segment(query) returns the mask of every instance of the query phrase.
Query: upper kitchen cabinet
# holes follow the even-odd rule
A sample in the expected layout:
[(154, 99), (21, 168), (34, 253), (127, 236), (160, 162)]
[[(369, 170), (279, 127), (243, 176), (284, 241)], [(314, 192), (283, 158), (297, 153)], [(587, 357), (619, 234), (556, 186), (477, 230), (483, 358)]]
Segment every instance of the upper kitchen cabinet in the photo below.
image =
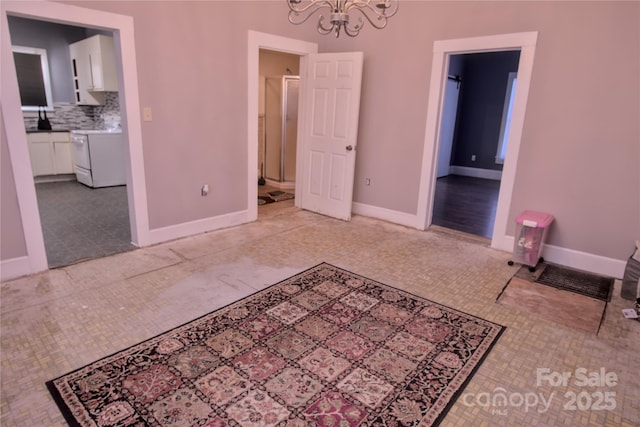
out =
[(105, 35), (96, 35), (69, 45), (75, 92), (76, 103), (83, 105), (101, 105), (105, 103), (105, 92), (118, 91), (118, 82), (115, 59), (113, 38)]

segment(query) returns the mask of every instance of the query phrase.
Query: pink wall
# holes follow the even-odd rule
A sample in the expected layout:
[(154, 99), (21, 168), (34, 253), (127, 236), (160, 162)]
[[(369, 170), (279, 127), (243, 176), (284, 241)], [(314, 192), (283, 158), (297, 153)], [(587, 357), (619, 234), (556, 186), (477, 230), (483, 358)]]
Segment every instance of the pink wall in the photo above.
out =
[(640, 22), (639, 3), (607, 5), (603, 2), (579, 3), (580, 14), (573, 14), (571, 4), (551, 2), (540, 12), (556, 18), (541, 25), (533, 77), (515, 186), (517, 192), (513, 200), (514, 209), (531, 205), (554, 214), (557, 220), (553, 230), (553, 244), (590, 253), (622, 258), (628, 257), (634, 249), (634, 239), (640, 239), (640, 201), (638, 197), (640, 184), (640, 154), (639, 107), (640, 97), (639, 30)]
[[(635, 2), (461, 2), (401, 1), (399, 14), (390, 20), (388, 29), (377, 31), (366, 27), (356, 39), (319, 36), (310, 25), (293, 26), (287, 22), (285, 1), (135, 2), (74, 2), (73, 4), (134, 17), (141, 106), (153, 108), (153, 122), (143, 122), (142, 130), (150, 225), (153, 229), (211, 217), (246, 209), (247, 167), (247, 30), (253, 30), (316, 42), (322, 51), (363, 51), (365, 57), (354, 202), (409, 214), (416, 214), (433, 43), (438, 40), (537, 30), (539, 34), (510, 217), (514, 218), (523, 208), (548, 211), (558, 218), (549, 243), (565, 248), (622, 260), (630, 254), (634, 240), (640, 238), (640, 159), (639, 100), (640, 4)], [(210, 185), (210, 197), (202, 198), (198, 190), (204, 182)], [(364, 177), (371, 178), (372, 186), (364, 187)], [(3, 188), (2, 203), (9, 203)]]
[[(548, 243), (564, 248), (625, 260), (633, 249), (634, 240), (640, 238), (640, 142), (639, 79), (640, 3), (621, 2), (402, 2), (400, 11), (383, 32), (364, 32), (346, 48), (365, 51), (365, 68), (356, 177), (355, 198), (358, 202), (405, 212), (416, 212), (418, 176), (420, 169), (433, 41), (513, 32), (538, 31), (539, 35), (510, 216), (513, 220), (523, 209), (535, 209), (551, 213), (557, 218)], [(323, 50), (341, 50), (344, 40), (329, 38), (321, 45)], [(368, 176), (377, 187), (361, 185)], [(511, 224), (507, 234), (513, 234), (515, 226)]]
[[(5, 126), (0, 126), (0, 186), (1, 192), (0, 217), (0, 260), (6, 260), (24, 256), (27, 254), (25, 240), (22, 233), (23, 228), (19, 210), (18, 202), (9, 154)], [(0, 110), (3, 125), (4, 125), (4, 116)]]

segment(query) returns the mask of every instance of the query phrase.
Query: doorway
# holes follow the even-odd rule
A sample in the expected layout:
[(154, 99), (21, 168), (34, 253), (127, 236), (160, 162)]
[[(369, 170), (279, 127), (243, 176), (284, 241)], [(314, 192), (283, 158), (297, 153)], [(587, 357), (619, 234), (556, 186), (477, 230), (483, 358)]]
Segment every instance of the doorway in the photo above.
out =
[(511, 92), (513, 76), (517, 73), (520, 51), (506, 51), (460, 54), (450, 55), (448, 61), (448, 73), (445, 91), (441, 127), (432, 224), (491, 239), (493, 231), (505, 153), (508, 146), (507, 136), (511, 115), (503, 113), (511, 111), (511, 103), (504, 100), (512, 100), (516, 91)]
[[(301, 56), (317, 52), (317, 44), (259, 32), (249, 31), (248, 40), (248, 79), (247, 83), (248, 91), (248, 130), (247, 141), (248, 163), (248, 187), (247, 191), (248, 221), (255, 221), (258, 217), (258, 200), (261, 177), (261, 173), (263, 160), (258, 156), (261, 151), (261, 140), (260, 119), (261, 107), (264, 94), (261, 90), (261, 74), (260, 70), (261, 54), (285, 54), (293, 56), (298, 67)], [(282, 73), (281, 66), (273, 73)], [(273, 187), (272, 191), (283, 191)], [(292, 75), (294, 70), (289, 66)], [(295, 192), (300, 190), (297, 186)], [(298, 157), (296, 152), (296, 163)], [(299, 172), (298, 167), (295, 174)]]
[[(52, 83), (52, 101), (49, 106), (53, 135), (53, 153), (53, 171), (38, 165), (48, 159), (47, 152), (43, 152), (42, 134), (35, 132), (36, 127), (35, 120), (27, 112), (24, 121), (33, 168), (38, 207), (43, 235), (48, 267), (56, 268), (133, 249), (128, 211), (126, 186), (110, 186), (96, 185), (94, 189), (77, 182), (74, 171), (75, 145), (69, 131), (81, 129), (120, 129), (119, 93), (115, 91), (101, 93), (100, 102), (96, 94), (96, 106), (80, 106), (75, 104), (75, 94), (80, 92), (72, 84), (72, 69), (69, 59), (69, 45), (92, 36), (113, 38), (113, 31), (95, 31), (89, 28), (12, 16), (8, 18), (12, 44), (42, 49), (48, 53), (49, 60), (55, 65), (46, 76)], [(100, 145), (107, 150), (104, 154), (114, 157), (111, 153), (120, 153), (121, 137), (114, 133), (108, 137), (114, 144)], [(87, 136), (90, 141), (100, 136)], [(124, 153), (120, 155), (124, 164)]]
[(8, 15), (14, 15), (39, 20), (113, 31), (114, 41), (119, 47), (119, 55), (116, 59), (119, 79), (121, 84), (119, 104), (122, 112), (123, 138), (129, 161), (126, 167), (126, 195), (132, 244), (144, 247), (152, 242), (149, 231), (145, 180), (143, 166), (139, 103), (133, 30), (133, 20), (129, 17), (96, 11), (88, 15), (85, 9), (53, 2), (38, 3), (26, 2), (16, 2), (2, 6), (2, 56), (2, 86), (3, 90), (2, 107), (10, 160), (12, 164), (25, 241), (26, 256), (12, 263), (12, 271), (6, 274), (7, 277), (32, 273), (48, 269), (47, 260), (30, 160), (26, 140), (24, 121), (18, 92), (8, 27)]
[(297, 150), (297, 135), (299, 84), (300, 55), (264, 49), (260, 49), (259, 56), (258, 143), (258, 206), (293, 199), (295, 194)]
[(508, 145), (503, 165), (493, 230), (491, 238), (491, 247), (510, 252), (513, 242), (513, 236), (506, 236), (520, 145), (537, 41), (537, 32), (526, 32), (439, 41), (434, 42), (430, 87), (427, 103), (427, 113), (425, 131), (425, 140), (418, 197), (417, 226), (423, 230), (432, 225), (436, 185), (437, 165), (445, 87), (448, 75), (448, 63), (450, 55), (473, 53), (497, 52), (508, 50), (520, 50), (518, 65), (518, 89), (514, 97), (510, 129), (508, 136)]
[[(296, 177), (295, 206), (304, 209), (349, 221), (351, 215), (357, 134), (363, 62), (363, 52), (350, 52), (317, 54), (317, 44), (257, 32), (249, 31), (248, 56), (248, 169), (248, 201), (247, 220), (257, 220), (255, 175), (258, 165), (257, 156), (258, 74), (260, 48), (276, 50), (300, 55), (302, 74), (300, 92), (301, 118), (298, 133), (298, 141)], [(312, 132), (317, 132), (321, 126), (321, 137), (310, 144)], [(320, 123), (323, 117), (337, 118), (335, 120), (325, 120)], [(341, 81), (340, 92), (338, 96), (338, 77)], [(320, 104), (322, 108), (314, 108)]]

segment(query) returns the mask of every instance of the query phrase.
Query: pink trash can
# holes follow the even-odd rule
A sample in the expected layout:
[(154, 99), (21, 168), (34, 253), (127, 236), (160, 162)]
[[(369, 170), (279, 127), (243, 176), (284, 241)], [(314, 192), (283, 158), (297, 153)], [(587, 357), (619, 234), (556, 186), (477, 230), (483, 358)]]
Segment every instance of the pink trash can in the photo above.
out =
[(538, 263), (543, 263), (542, 251), (549, 227), (555, 218), (551, 214), (533, 211), (523, 211), (516, 219), (516, 229), (513, 254), (513, 258), (509, 261), (509, 265), (517, 263), (529, 266), (529, 271), (534, 272)]

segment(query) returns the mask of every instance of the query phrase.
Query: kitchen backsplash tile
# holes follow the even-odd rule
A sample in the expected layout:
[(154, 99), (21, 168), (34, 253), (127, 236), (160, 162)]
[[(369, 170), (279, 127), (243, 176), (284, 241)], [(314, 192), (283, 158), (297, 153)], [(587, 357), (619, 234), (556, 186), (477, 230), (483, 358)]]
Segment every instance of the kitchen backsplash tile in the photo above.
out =
[[(119, 99), (118, 92), (107, 92), (106, 101), (104, 105), (96, 106), (83, 106), (70, 103), (54, 103), (54, 112), (47, 114), (53, 130), (60, 129), (103, 129), (116, 128), (120, 126), (120, 120)], [(38, 116), (30, 117), (24, 116), (25, 129), (28, 131), (37, 129)]]
[(104, 105), (94, 107), (94, 120), (96, 124), (96, 128), (103, 129), (113, 129), (120, 128), (120, 120), (119, 99), (118, 92), (107, 92), (106, 100)]

